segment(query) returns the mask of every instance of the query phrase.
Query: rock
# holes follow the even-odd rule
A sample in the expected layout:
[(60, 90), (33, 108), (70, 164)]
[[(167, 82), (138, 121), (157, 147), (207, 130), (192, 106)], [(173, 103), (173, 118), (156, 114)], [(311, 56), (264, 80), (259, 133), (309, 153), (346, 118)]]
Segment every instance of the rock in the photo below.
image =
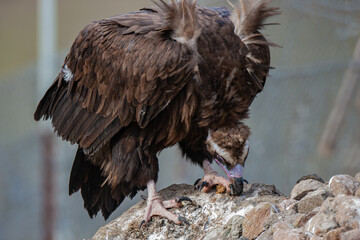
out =
[(294, 229), (290, 230), (279, 230), (274, 232), (273, 236), (273, 240), (285, 240), (283, 239), (290, 240), (305, 240), (306, 238), (305, 234), (299, 229)]
[(323, 186), (312, 192), (310, 192), (297, 203), (297, 211), (300, 213), (308, 213), (313, 210), (313, 209), (322, 205), (322, 204), (331, 194), (328, 187), (327, 186)]
[(341, 227), (347, 227), (353, 229), (359, 229), (360, 227), (360, 198), (353, 196), (338, 195), (335, 199), (334, 202), (335, 207), (336, 206), (337, 210), (335, 216), (335, 218), (338, 223)]
[(292, 229), (291, 225), (285, 221), (278, 221), (280, 222), (275, 222), (277, 223), (273, 224), (273, 230), (274, 232), (280, 230), (287, 230)]
[(307, 179), (302, 181), (301, 181), (297, 184), (295, 186), (292, 190), (290, 196), (291, 199), (300, 200), (310, 192), (317, 190), (319, 188), (324, 186), (324, 184), (316, 180), (312, 179)]
[(246, 195), (251, 194), (251, 196), (256, 196), (254, 197), (261, 196), (271, 195), (278, 196), (283, 196), (283, 194), (273, 185), (268, 185), (256, 183), (252, 183), (254, 184), (246, 184), (244, 188), (244, 191), (246, 191)]
[(272, 232), (266, 231), (265, 231), (259, 235), (256, 239), (257, 240), (267, 240), (272, 239)]
[(332, 203), (333, 203), (333, 198), (328, 198), (323, 204), (320, 209), (318, 213), (308, 221), (305, 225), (305, 230), (309, 232), (318, 236), (322, 236), (330, 230), (334, 229), (338, 226), (335, 220), (334, 213), (335, 209)]
[(326, 183), (325, 182), (321, 177), (316, 174), (309, 174), (311, 175), (307, 175), (300, 178), (296, 181), (296, 185), (297, 184), (302, 181), (305, 180), (309, 179), (313, 179), (318, 181), (322, 183)]
[(305, 230), (319, 236), (324, 236), (328, 232), (339, 227), (343, 227), (353, 229), (360, 228), (360, 198), (353, 196), (347, 196), (342, 194), (335, 197), (329, 197), (322, 205), (318, 213), (307, 222), (305, 226)]
[(354, 177), (357, 182), (360, 182), (360, 172), (356, 174), (355, 177)]
[[(139, 226), (147, 204), (143, 201), (131, 208), (121, 216), (98, 230), (91, 240), (110, 239), (114, 240), (127, 239), (203, 239), (207, 240), (228, 239), (246, 240), (255, 239), (259, 240), (298, 239), (323, 240), (342, 239), (355, 239), (360, 240), (360, 199), (358, 191), (360, 182), (345, 175), (336, 175), (331, 179), (330, 184), (324, 184), (320, 181), (312, 178), (308, 179), (303, 179), (294, 187), (290, 198), (285, 198), (273, 185), (257, 184), (245, 184), (243, 195), (235, 197), (227, 194), (216, 194), (214, 190), (207, 193), (200, 193), (191, 186), (185, 184), (173, 185), (159, 192), (163, 200), (172, 199), (179, 196), (188, 196), (193, 200), (193, 204), (186, 204), (180, 209), (171, 209), (176, 215), (184, 217), (189, 221), (191, 225), (177, 225), (162, 217), (155, 217), (140, 230)], [(357, 188), (354, 195), (344, 195), (352, 191), (351, 179)], [(335, 196), (330, 192), (331, 185), (334, 192)]]
[[(173, 185), (158, 192), (164, 200), (171, 199), (180, 196), (187, 196), (193, 200), (193, 204), (187, 204), (180, 209), (173, 209), (169, 210), (180, 216), (184, 217), (189, 221), (191, 225), (177, 225), (164, 218), (158, 217), (153, 217), (151, 221), (144, 226), (139, 230), (139, 225), (145, 210), (146, 205), (145, 201), (138, 203), (125, 212), (119, 217), (98, 230), (91, 240), (110, 239), (115, 240), (130, 239), (199, 239), (216, 240), (223, 237), (226, 239), (247, 239), (242, 236), (244, 231), (243, 226), (245, 215), (253, 209), (257, 209), (256, 213), (265, 216), (276, 211), (273, 206), (277, 205), (284, 200), (285, 196), (278, 196), (279, 192), (270, 185), (257, 184), (258, 188), (256, 188), (250, 184), (246, 184), (244, 190), (244, 195), (236, 197), (225, 194), (216, 194), (214, 190), (207, 193), (200, 193), (194, 190), (193, 185), (181, 184), (177, 185)], [(256, 216), (259, 220), (262, 217)], [(258, 192), (262, 192), (261, 197)]]
[(311, 240), (323, 240), (323, 238), (315, 235), (313, 235), (308, 239)]
[(290, 225), (284, 221), (282, 221), (275, 223), (273, 227), (274, 231), (273, 236), (273, 240), (285, 240), (283, 239), (292, 240), (305, 240), (306, 238), (304, 232), (303, 234), (303, 229), (295, 229), (290, 226), (292, 225)]
[(317, 214), (318, 210), (314, 210), (317, 209), (319, 208), (315, 208), (315, 209), (309, 213), (303, 214), (304, 213), (300, 213), (296, 214), (296, 217), (292, 223), (294, 227), (303, 227), (313, 216)]
[(345, 231), (346, 231), (346, 228), (344, 227), (340, 227), (342, 228), (338, 228), (331, 230), (325, 234), (323, 239), (326, 240), (340, 240), (340, 234)]
[(329, 186), (331, 193), (335, 196), (341, 194), (350, 195), (354, 195), (356, 191), (358, 186), (359, 186), (359, 182), (356, 181), (352, 176), (344, 174), (340, 175), (336, 175), (332, 177), (329, 181)]
[(354, 195), (357, 197), (360, 197), (360, 186), (356, 191)]
[(285, 200), (281, 202), (278, 206), (279, 210), (283, 212), (284, 211), (293, 210), (297, 211), (297, 209), (296, 209), (298, 201), (294, 199), (285, 199)]
[(319, 213), (309, 220), (305, 226), (305, 229), (310, 232), (318, 236), (322, 236), (329, 231), (337, 227), (337, 224), (335, 220), (330, 218), (331, 219), (328, 218), (329, 216), (323, 213)]
[(340, 234), (340, 240), (359, 240), (360, 238), (360, 230), (358, 229), (355, 229), (348, 231)]
[(255, 239), (260, 233), (264, 231), (264, 226), (265, 221), (267, 218), (271, 213), (272, 207), (270, 203), (260, 203), (258, 206), (250, 210), (246, 215), (244, 219), (242, 228), (243, 230), (243, 236), (250, 239)]

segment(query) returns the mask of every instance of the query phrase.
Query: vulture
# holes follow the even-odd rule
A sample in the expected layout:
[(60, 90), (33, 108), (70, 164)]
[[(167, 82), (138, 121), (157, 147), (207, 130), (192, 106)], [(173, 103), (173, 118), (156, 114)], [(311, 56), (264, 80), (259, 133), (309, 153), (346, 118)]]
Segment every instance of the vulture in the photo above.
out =
[[(263, 89), (270, 67), (269, 43), (260, 31), (268, 17), (279, 14), (279, 8), (269, 6), (270, 0), (240, 0), (229, 10), (224, 7), (207, 8), (197, 5), (195, 0), (172, 0), (167, 3), (162, 0), (156, 0), (153, 7), (144, 8), (136, 12), (119, 15), (90, 23), (78, 34), (56, 78), (39, 103), (34, 114), (35, 121), (50, 119), (57, 135), (78, 146), (69, 179), (69, 195), (81, 190), (84, 206), (91, 218), (100, 211), (105, 219), (121, 204), (125, 197), (133, 197), (141, 190), (148, 189), (147, 205), (141, 225), (146, 223), (155, 215), (162, 216), (178, 224), (187, 223), (186, 219), (176, 215), (166, 209), (182, 206), (182, 201), (191, 201), (186, 197), (163, 201), (157, 191), (155, 185), (158, 175), (159, 166), (157, 154), (166, 148), (178, 144), (183, 154), (191, 161), (204, 169), (204, 177), (195, 183), (201, 192), (208, 192), (213, 186), (221, 185), (230, 195), (240, 195), (243, 190), (243, 167), (248, 154), (250, 129), (242, 121), (248, 117), (249, 107), (257, 94)], [(222, 177), (210, 166), (213, 161), (220, 165), (229, 178)]]

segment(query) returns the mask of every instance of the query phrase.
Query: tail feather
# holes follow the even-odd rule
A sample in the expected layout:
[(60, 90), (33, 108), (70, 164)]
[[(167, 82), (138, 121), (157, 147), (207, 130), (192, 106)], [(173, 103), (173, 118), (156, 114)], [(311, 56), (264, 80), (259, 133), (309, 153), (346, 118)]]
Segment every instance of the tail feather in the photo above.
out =
[(135, 196), (139, 189), (134, 186), (129, 188), (129, 183), (125, 182), (118, 183), (114, 188), (107, 183), (100, 166), (95, 165), (91, 159), (86, 155), (81, 147), (79, 147), (76, 154), (72, 168), (69, 181), (69, 196), (80, 190), (84, 203), (84, 207), (88, 212), (89, 215), (92, 219), (100, 210), (105, 220), (106, 220), (117, 207), (122, 203), (127, 195), (131, 198)]
[(105, 179), (102, 175), (100, 167), (94, 165), (89, 161), (84, 153), (82, 148), (79, 147), (77, 151), (70, 175), (69, 186), (69, 195), (74, 193), (81, 189), (81, 194), (84, 201), (84, 206), (88, 213), (91, 218), (93, 217), (101, 210), (103, 216), (106, 220), (114, 210), (119, 206), (122, 201), (118, 201), (112, 197), (111, 192), (109, 185), (103, 183)]

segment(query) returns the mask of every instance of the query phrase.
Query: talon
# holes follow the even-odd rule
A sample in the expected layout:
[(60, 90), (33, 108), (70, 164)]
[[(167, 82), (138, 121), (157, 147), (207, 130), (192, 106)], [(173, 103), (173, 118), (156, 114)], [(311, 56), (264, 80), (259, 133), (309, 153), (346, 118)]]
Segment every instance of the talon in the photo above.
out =
[(209, 183), (205, 181), (201, 183), (199, 190), (200, 193), (201, 191), (205, 186), (209, 186)]
[(198, 190), (198, 184), (200, 180), (201, 182), (201, 178), (200, 178), (196, 180), (193, 185), (194, 185), (196, 191), (197, 188)]
[(234, 189), (233, 184), (231, 184), (229, 185), (230, 191), (230, 195), (233, 196), (234, 196)]
[(183, 217), (179, 216), (178, 219), (180, 221), (183, 223), (187, 224), (189, 227), (190, 223)]
[(188, 201), (192, 203), (192, 200), (190, 198), (182, 196), (183, 197), (179, 197), (174, 200), (178, 203), (182, 203), (184, 201)]
[(145, 220), (142, 220), (140, 224), (139, 228), (140, 230), (142, 226), (146, 223)]
[(249, 182), (245, 179), (243, 179), (243, 183), (244, 182), (248, 184)]
[(145, 201), (147, 200), (147, 197), (143, 195), (139, 196)]

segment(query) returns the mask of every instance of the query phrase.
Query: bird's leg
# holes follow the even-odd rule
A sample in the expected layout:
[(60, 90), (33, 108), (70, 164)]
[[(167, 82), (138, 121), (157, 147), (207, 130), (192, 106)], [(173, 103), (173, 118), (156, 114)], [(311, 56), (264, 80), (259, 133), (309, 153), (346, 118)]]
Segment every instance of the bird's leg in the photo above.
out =
[(165, 209), (167, 209), (177, 207), (182, 207), (182, 202), (185, 201), (191, 201), (189, 198), (185, 197), (180, 197), (173, 200), (171, 200), (163, 201), (158, 193), (156, 189), (154, 180), (150, 180), (147, 184), (148, 194), (148, 196), (146, 200), (147, 202), (147, 206), (145, 211), (144, 218), (140, 225), (140, 227), (144, 224), (145, 224), (150, 220), (152, 216), (161, 216), (167, 218), (177, 224), (180, 224), (184, 222), (184, 223), (189, 224), (187, 220), (183, 217), (179, 217), (173, 213), (172, 213)]
[(203, 163), (204, 172), (204, 176), (202, 179), (198, 179), (194, 184), (200, 191), (209, 192), (212, 187), (216, 185), (220, 185), (224, 187), (225, 187), (227, 192), (230, 193), (230, 187), (231, 182), (218, 174), (215, 169), (212, 168), (210, 163), (208, 160), (204, 160)]

